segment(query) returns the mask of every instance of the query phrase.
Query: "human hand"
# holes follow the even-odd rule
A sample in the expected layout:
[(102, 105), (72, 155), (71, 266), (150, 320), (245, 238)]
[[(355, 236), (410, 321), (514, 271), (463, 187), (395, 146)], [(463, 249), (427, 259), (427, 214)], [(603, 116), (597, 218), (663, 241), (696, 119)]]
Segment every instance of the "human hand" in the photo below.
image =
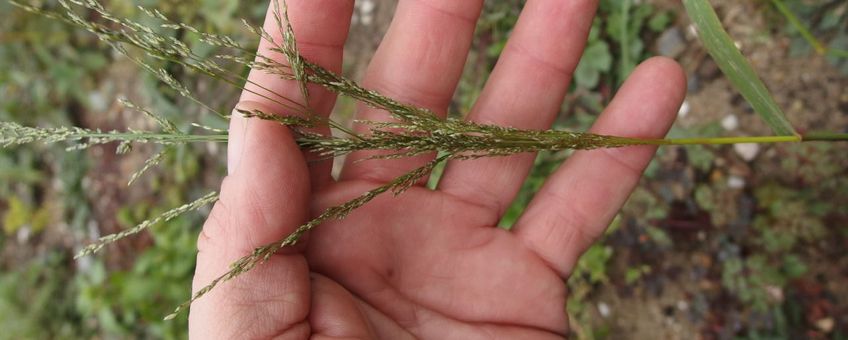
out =
[[(558, 338), (568, 333), (565, 281), (579, 257), (605, 229), (633, 189), (654, 152), (652, 146), (575, 152), (546, 182), (511, 232), (495, 227), (533, 165), (534, 154), (450, 162), (436, 191), (417, 185), (398, 197), (380, 196), (342, 220), (322, 224), (295, 248), (282, 250), (265, 263), (220, 286), (193, 304), (190, 315), (190, 335), (195, 338), (441, 338)], [(229, 174), (222, 184), (220, 201), (215, 205), (199, 239), (194, 291), (228, 270), (228, 265), (259, 246), (280, 239), (320, 211), (344, 202), (427, 162), (433, 155), (396, 160), (357, 161), (373, 154), (363, 152), (350, 155), (338, 181), (331, 177), (332, 162), (307, 162), (288, 129), (275, 123), (233, 116), (230, 127)], [(557, 114), (586, 41), (597, 4), (594, 0), (555, 1), (528, 0), (509, 42), (469, 118), (474, 121), (530, 129), (548, 129)], [(392, 24), (365, 75), (364, 86), (394, 98), (444, 115), (455, 89), (468, 52), (482, 0), (401, 0)], [(665, 135), (684, 96), (685, 79), (677, 63), (657, 57), (639, 66), (592, 128), (592, 132), (623, 136), (658, 137)], [(342, 0), (288, 0), (289, 13), (302, 56), (338, 73), (354, 1)], [(249, 79), (285, 97), (299, 98), (297, 84), (255, 70)], [(310, 84), (310, 105), (317, 114), (328, 115), (335, 101), (333, 94)], [(283, 114), (284, 110), (256, 93), (244, 92), (241, 105)], [(358, 119), (386, 120), (387, 113), (360, 105)], [(266, 29), (279, 37), (273, 17), (266, 22)], [(267, 42), (260, 44), (260, 53), (271, 55)]]

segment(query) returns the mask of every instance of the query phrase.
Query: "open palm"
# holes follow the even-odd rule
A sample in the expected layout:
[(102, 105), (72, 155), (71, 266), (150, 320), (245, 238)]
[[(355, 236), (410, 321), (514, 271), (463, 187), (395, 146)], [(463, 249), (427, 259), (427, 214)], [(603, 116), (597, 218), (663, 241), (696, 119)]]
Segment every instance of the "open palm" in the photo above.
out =
[[(556, 338), (568, 333), (565, 280), (581, 253), (601, 234), (634, 187), (654, 150), (648, 146), (575, 153), (545, 184), (511, 232), (496, 228), (498, 221), (515, 196), (533, 164), (534, 154), (449, 163), (436, 191), (418, 185), (397, 198), (384, 194), (340, 221), (322, 224), (295, 248), (283, 250), (266, 263), (217, 288), (192, 305), (189, 328), (193, 338), (486, 338)], [(256, 247), (281, 238), (324, 209), (339, 204), (428, 162), (433, 155), (399, 160), (361, 160), (374, 154), (363, 152), (350, 155), (338, 181), (330, 177), (331, 162), (306, 162), (287, 128), (272, 123), (233, 117), (230, 130), (229, 175), (222, 185), (221, 199), (215, 206), (199, 240), (195, 291), (228, 269), (227, 265)], [(558, 111), (585, 43), (597, 0), (528, 0), (512, 36), (468, 120), (529, 129), (548, 129)], [(363, 85), (404, 102), (445, 114), (467, 56), (482, 0), (401, 0), (392, 24), (366, 74)], [(646, 137), (664, 136), (682, 100), (685, 82), (676, 62), (654, 58), (639, 66), (591, 130), (597, 133)], [(288, 0), (289, 14), (302, 56), (331, 70), (340, 71), (353, 0)], [(278, 94), (298, 99), (297, 85), (260, 72), (252, 72), (251, 80)], [(335, 102), (332, 94), (311, 85), (310, 104), (315, 112), (327, 115)], [(259, 94), (245, 91), (240, 105), (280, 113), (286, 112)], [(358, 119), (387, 120), (387, 112), (360, 106)], [(279, 36), (273, 18), (266, 23), (266, 29)], [(265, 43), (259, 52), (270, 53)]]

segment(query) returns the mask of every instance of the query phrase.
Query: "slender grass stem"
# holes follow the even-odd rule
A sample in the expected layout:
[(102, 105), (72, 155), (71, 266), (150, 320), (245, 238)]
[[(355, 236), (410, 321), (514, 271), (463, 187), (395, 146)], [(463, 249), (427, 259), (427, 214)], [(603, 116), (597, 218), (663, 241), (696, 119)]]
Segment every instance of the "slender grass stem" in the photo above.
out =
[(79, 138), (77, 139), (88, 138), (96, 139), (100, 138), (109, 139), (116, 141), (128, 142), (139, 141), (152, 141), (168, 143), (175, 143), (210, 142), (225, 142), (228, 138), (228, 134), (216, 134), (204, 135), (182, 134), (158, 133), (136, 133), (130, 132), (122, 133), (99, 132), (97, 133), (85, 133), (70, 135), (68, 139)]
[(824, 55), (827, 53), (827, 49), (823, 43), (816, 38), (811, 32), (789, 8), (784, 4), (782, 0), (772, 0), (771, 2), (776, 8), (789, 22), (799, 33), (815, 50), (820, 55)]
[(639, 140), (646, 141), (653, 145), (721, 145), (747, 143), (781, 143), (826, 141), (830, 142), (839, 141), (848, 141), (848, 134), (842, 133), (830, 133), (825, 132), (821, 133), (810, 133), (799, 136), (766, 136), (744, 137), (699, 138), (661, 139), (663, 140)]
[(688, 138), (670, 139), (652, 140), (658, 142), (654, 145), (722, 145), (746, 143), (776, 143), (801, 142), (801, 138), (797, 136), (757, 136), (753, 137), (729, 137), (707, 138)]
[(809, 133), (803, 135), (802, 138), (804, 142), (813, 141), (848, 141), (848, 134), (844, 133)]
[(817, 38), (813, 34), (789, 8), (785, 4), (782, 0), (771, 0), (772, 3), (777, 9), (813, 48), (817, 54), (824, 56), (825, 55), (829, 55), (842, 58), (848, 58), (848, 50), (837, 49), (831, 48), (827, 46)]

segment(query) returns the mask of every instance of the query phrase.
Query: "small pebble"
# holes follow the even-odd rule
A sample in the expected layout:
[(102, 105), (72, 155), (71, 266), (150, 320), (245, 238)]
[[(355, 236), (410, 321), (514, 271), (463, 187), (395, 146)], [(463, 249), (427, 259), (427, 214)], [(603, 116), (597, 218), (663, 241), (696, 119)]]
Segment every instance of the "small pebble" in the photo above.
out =
[(676, 58), (686, 50), (686, 43), (682, 33), (678, 27), (672, 27), (661, 34), (657, 41), (657, 50), (660, 55), (672, 58)]
[(373, 16), (371, 15), (362, 15), (360, 18), (360, 22), (361, 22), (363, 26), (369, 26), (372, 24), (373, 20)]
[(740, 189), (744, 188), (746, 183), (744, 179), (742, 177), (736, 176), (730, 176), (728, 179), (727, 184), (729, 188), (734, 189)]
[(678, 115), (681, 119), (685, 117), (690, 113), (691, 109), (691, 107), (688, 100), (685, 100), (682, 104), (679, 110)]
[(372, 0), (361, 0), (361, 1), (357, 3), (362, 14), (372, 14), (376, 6), (376, 3)]
[(700, 76), (697, 74), (693, 74), (688, 77), (687, 78), (687, 89), (689, 93), (694, 93), (699, 91), (701, 87)]
[(16, 234), (17, 242), (21, 244), (25, 244), (30, 238), (31, 234), (32, 234), (30, 229), (28, 226), (24, 226), (18, 229)]
[(686, 27), (687, 38), (693, 39), (698, 38), (699, 35), (696, 26), (693, 24), (691, 24)]
[(109, 103), (105, 95), (98, 91), (91, 91), (88, 96), (88, 103), (92, 111), (99, 112), (107, 111)]
[(778, 286), (770, 285), (766, 285), (765, 288), (766, 293), (774, 300), (778, 302), (783, 302), (784, 300), (784, 293), (782, 288)]
[(817, 321), (816, 322), (816, 327), (820, 330), (825, 333), (829, 333), (832, 332), (835, 325), (835, 322), (833, 318), (827, 317), (829, 318), (824, 318)]
[(747, 162), (754, 160), (757, 156), (760, 150), (759, 144), (751, 143), (741, 143), (739, 144), (735, 144), (734, 147), (735, 152), (744, 160)]
[(602, 317), (606, 318), (610, 316), (611, 312), (610, 308), (606, 303), (602, 302), (600, 302), (597, 307), (599, 312), (600, 313)]
[(364, 0), (356, 2), (356, 4), (359, 10), (359, 20), (364, 26), (368, 26), (372, 24), (374, 17), (374, 11), (376, 7), (376, 3), (372, 0)]
[(730, 131), (736, 130), (739, 126), (739, 122), (737, 116), (734, 114), (730, 114), (726, 116), (721, 120), (721, 125), (725, 130)]

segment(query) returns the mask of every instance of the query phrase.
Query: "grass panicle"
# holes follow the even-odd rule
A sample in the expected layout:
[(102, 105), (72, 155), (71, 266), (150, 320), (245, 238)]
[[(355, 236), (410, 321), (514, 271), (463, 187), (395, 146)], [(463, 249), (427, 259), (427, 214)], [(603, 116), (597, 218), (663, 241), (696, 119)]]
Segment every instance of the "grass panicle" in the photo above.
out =
[[(155, 29), (130, 20), (116, 17), (96, 0), (58, 0), (61, 10), (13, 2), (28, 11), (70, 23), (92, 33), (181, 94), (225, 119), (229, 116), (218, 113), (194, 97), (189, 88), (152, 61), (166, 61), (221, 81), (264, 98), (285, 112), (264, 112), (260, 110), (236, 110), (242, 117), (273, 121), (291, 128), (300, 147), (327, 157), (334, 157), (364, 150), (381, 150), (387, 152), (373, 158), (399, 158), (431, 153), (442, 155), (427, 164), (340, 205), (329, 208), (282, 239), (258, 248), (232, 264), (229, 270), (198, 291), (165, 319), (170, 319), (220, 284), (252, 269), (284, 247), (296, 244), (305, 233), (327, 221), (342, 219), (380, 195), (389, 192), (399, 195), (426, 176), (438, 165), (448, 160), (503, 156), (537, 151), (582, 150), (640, 145), (665, 145), (796, 142), (801, 141), (765, 87), (726, 34), (706, 0), (684, 0), (685, 7), (696, 23), (707, 48), (724, 71), (752, 105), (781, 136), (769, 137), (662, 139), (610, 136), (587, 133), (551, 130), (539, 131), (489, 125), (454, 119), (442, 119), (429, 110), (394, 100), (307, 60), (299, 53), (294, 31), (290, 25), (285, 1), (273, 0), (272, 14), (282, 38), (278, 41), (263, 28), (244, 21), (245, 27), (271, 46), (269, 50), (285, 57), (284, 61), (250, 51), (231, 38), (203, 32), (186, 24), (171, 21), (159, 11), (140, 8), (148, 17), (161, 22)], [(162, 128), (162, 132), (136, 131), (103, 131), (73, 127), (47, 128), (26, 127), (15, 123), (0, 123), (0, 145), (7, 146), (35, 142), (70, 142), (74, 149), (112, 142), (121, 143), (118, 150), (129, 151), (133, 143), (160, 143), (166, 147), (146, 161), (143, 167), (130, 179), (130, 184), (147, 170), (160, 162), (173, 145), (194, 142), (226, 142), (228, 133), (198, 125), (207, 134), (189, 134), (178, 130), (172, 122), (132, 103), (125, 102), (126, 106), (148, 115)], [(393, 119), (389, 122), (356, 121), (368, 127), (368, 134), (358, 134), (334, 120), (317, 116), (309, 110), (309, 83), (390, 113)], [(211, 193), (195, 201), (174, 209), (125, 231), (104, 237), (84, 249), (78, 256), (94, 253), (110, 243), (216, 201), (219, 194)], [(245, 67), (298, 83), (300, 99), (289, 98), (252, 81), (233, 68)], [(223, 51), (203, 58), (180, 40), (159, 30), (180, 30), (197, 36), (199, 41)], [(310, 132), (305, 128), (326, 125), (346, 133), (345, 137), (326, 136)], [(89, 11), (98, 14), (102, 22), (83, 18), (77, 11)], [(828, 134), (808, 140), (845, 140), (840, 135)], [(129, 49), (137, 49), (147, 57), (140, 57)], [(622, 6), (625, 12), (629, 9), (627, 0)]]
[(645, 140), (593, 134), (562, 131), (539, 131), (512, 129), (483, 125), (450, 119), (427, 124), (428, 129), (422, 126), (405, 123), (369, 123), (375, 126), (369, 135), (358, 139), (318, 137), (302, 137), (297, 140), (302, 148), (327, 156), (341, 156), (355, 151), (370, 150), (398, 151), (393, 153), (376, 156), (373, 158), (399, 158), (434, 152), (452, 154), (457, 158), (468, 159), (484, 157), (506, 156), (525, 152), (573, 150), (584, 150), (646, 144)]

